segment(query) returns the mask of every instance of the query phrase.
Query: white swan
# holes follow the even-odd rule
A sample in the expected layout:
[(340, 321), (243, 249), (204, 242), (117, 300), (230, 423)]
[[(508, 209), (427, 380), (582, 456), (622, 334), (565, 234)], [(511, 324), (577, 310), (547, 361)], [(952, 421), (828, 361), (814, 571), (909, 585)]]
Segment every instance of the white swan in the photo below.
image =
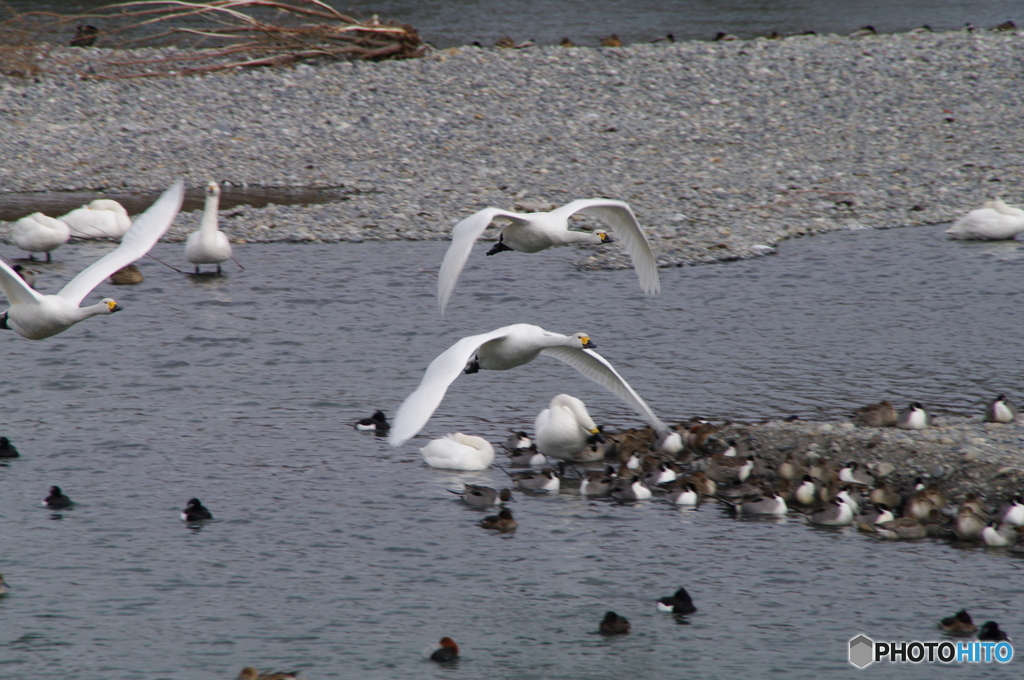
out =
[(51, 251), (68, 241), (70, 236), (70, 227), (60, 219), (49, 217), (41, 213), (37, 212), (16, 221), (11, 233), (11, 237), (14, 244), (21, 249), (29, 252), (29, 258), (34, 259), (32, 253), (39, 252), (46, 252), (46, 262), (51, 262)]
[(992, 201), (986, 201), (981, 208), (974, 210), (957, 220), (945, 233), (954, 239), (977, 240), (1007, 240), (1012, 239), (1018, 234), (1024, 232), (1024, 210), (1012, 207), (999, 199)]
[(220, 191), (219, 185), (215, 181), (210, 181), (207, 186), (205, 204), (199, 230), (192, 232), (186, 240), (185, 251), (186, 258), (195, 265), (195, 273), (200, 274), (199, 264), (217, 264), (217, 274), (221, 274), (221, 263), (231, 258), (232, 254), (232, 248), (228, 236), (218, 229), (218, 210)]
[(495, 453), (491, 444), (483, 438), (457, 432), (431, 441), (420, 450), (424, 460), (429, 466), (437, 468), (474, 471), (487, 469), (494, 461)]
[(131, 226), (132, 222), (125, 208), (116, 201), (109, 199), (95, 199), (87, 205), (72, 211), (60, 218), (69, 226), (71, 235), (78, 238), (121, 238)]
[(568, 218), (579, 211), (591, 214), (608, 223), (631, 257), (643, 291), (648, 294), (660, 293), (660, 284), (656, 261), (649, 244), (629, 205), (622, 201), (606, 199), (580, 199), (549, 212), (517, 213), (494, 208), (485, 208), (462, 220), (453, 228), (451, 244), (443, 260), (438, 277), (438, 296), (439, 308), (443, 316), (459, 276), (477, 239), (494, 219), (504, 219), (512, 223), (502, 229), (498, 243), (486, 254), (491, 255), (508, 250), (533, 253), (555, 246), (576, 243), (599, 244), (613, 242), (604, 231), (587, 232), (568, 230)]
[(183, 196), (183, 185), (179, 182), (173, 185), (144, 213), (136, 221), (123, 237), (119, 246), (78, 274), (57, 295), (43, 295), (30, 288), (7, 264), (0, 261), (0, 288), (12, 306), (0, 315), (0, 328), (10, 328), (25, 338), (39, 340), (60, 333), (86, 318), (99, 314), (111, 314), (121, 309), (113, 299), (105, 298), (98, 304), (86, 307), (78, 307), (82, 300), (101, 282), (118, 269), (144, 256), (168, 229), (180, 208)]
[(592, 455), (580, 455), (586, 452), (591, 453), (589, 443), (601, 434), (582, 400), (566, 394), (559, 394), (552, 399), (549, 406), (538, 414), (535, 423), (535, 440), (538, 451), (551, 457), (567, 461), (586, 462), (603, 459), (603, 451), (599, 451)]
[(667, 432), (668, 428), (651, 410), (643, 400), (601, 355), (595, 352), (587, 334), (580, 333), (570, 336), (549, 332), (538, 326), (527, 324), (514, 324), (490, 332), (463, 338), (433, 360), (427, 369), (418, 388), (404, 400), (395, 417), (388, 440), (391, 445), (399, 446), (419, 432), (439, 405), (451, 383), (463, 372), (475, 373), (479, 370), (507, 370), (530, 362), (540, 354), (551, 356), (571, 365), (588, 378), (607, 388), (626, 402), (659, 432)]

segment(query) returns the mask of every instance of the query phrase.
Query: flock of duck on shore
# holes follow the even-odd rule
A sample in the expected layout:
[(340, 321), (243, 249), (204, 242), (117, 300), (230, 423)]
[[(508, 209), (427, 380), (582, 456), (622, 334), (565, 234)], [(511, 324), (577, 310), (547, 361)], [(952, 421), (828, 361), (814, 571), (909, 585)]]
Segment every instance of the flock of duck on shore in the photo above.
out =
[[(577, 484), (581, 496), (631, 502), (659, 496), (676, 505), (695, 507), (708, 498), (718, 499), (740, 516), (782, 516), (795, 509), (806, 514), (809, 523), (826, 526), (856, 525), (883, 538), (914, 538), (950, 532), (962, 540), (982, 540), (992, 546), (1015, 543), (1024, 524), (1024, 500), (1019, 495), (993, 514), (978, 499), (967, 497), (953, 519), (937, 486), (918, 483), (898, 491), (882, 480), (882, 471), (852, 461), (841, 467), (812, 454), (802, 461), (791, 456), (773, 471), (737, 442), (720, 442), (714, 424), (698, 420), (669, 428), (603, 355), (587, 332), (563, 335), (530, 324), (518, 323), (461, 339), (431, 362), (420, 384), (400, 406), (392, 423), (379, 411), (355, 427), (386, 435), (393, 447), (403, 445), (423, 428), (457, 377), (485, 370), (508, 370), (529, 363), (542, 354), (563, 361), (626, 402), (650, 427), (610, 436), (598, 427), (579, 398), (559, 393), (536, 417), (534, 439), (519, 431), (506, 443), (510, 466), (530, 469), (508, 473), (514, 489), (529, 494), (559, 491), (563, 483)], [(58, 219), (35, 213), (16, 222), (10, 239), (30, 253), (46, 252), (46, 259), (73, 235), (79, 238), (120, 237), (120, 245), (72, 279), (56, 296), (36, 292), (23, 267), (17, 270), (0, 259), (0, 288), (11, 305), (0, 317), (0, 326), (34, 341), (50, 337), (93, 315), (116, 313), (122, 308), (110, 297), (93, 306), (78, 306), (97, 285), (145, 255), (169, 228), (181, 207), (184, 188), (178, 181), (132, 223), (121, 205), (102, 199)], [(553, 210), (520, 213), (489, 207), (458, 222), (438, 275), (438, 305), (442, 317), (475, 243), (495, 220), (505, 223), (487, 256), (507, 251), (533, 253), (555, 246), (579, 243), (598, 245), (620, 242), (630, 255), (643, 293), (658, 295), (660, 284), (655, 256), (628, 203), (601, 198), (576, 200)], [(428, 466), (476, 471), (491, 466), (496, 455), (491, 444), (482, 438), (457, 432), (430, 442), (420, 449)], [(947, 232), (956, 239), (1008, 239), (1024, 231), (1024, 212), (995, 199), (959, 219)], [(218, 184), (210, 181), (200, 229), (188, 236), (184, 253), (191, 263), (218, 265), (232, 257), (229, 238), (217, 229)], [(885, 401), (858, 414), (862, 424), (920, 429), (930, 426), (927, 412), (916, 402), (899, 414)], [(513, 500), (511, 490), (469, 485), (457, 493), (468, 506), (484, 510)], [(479, 522), (485, 529), (514, 532), (517, 524), (509, 507)], [(1011, 423), (1017, 412), (1002, 396), (990, 405), (990, 420)], [(184, 522), (211, 520), (213, 514), (194, 497), (180, 515)], [(629, 632), (628, 620), (609, 611), (598, 629), (606, 635)], [(458, 658), (458, 645), (446, 637), (427, 656), (440, 662)], [(71, 508), (73, 502), (55, 485), (42, 504), (54, 510)], [(612, 231), (569, 228), (578, 214), (600, 218)], [(685, 589), (678, 590), (672, 607), (678, 615), (692, 605)], [(17, 457), (17, 451), (6, 438), (0, 438), (0, 457)], [(602, 469), (579, 472), (576, 464), (605, 463)], [(557, 468), (547, 467), (548, 458), (559, 461)]]

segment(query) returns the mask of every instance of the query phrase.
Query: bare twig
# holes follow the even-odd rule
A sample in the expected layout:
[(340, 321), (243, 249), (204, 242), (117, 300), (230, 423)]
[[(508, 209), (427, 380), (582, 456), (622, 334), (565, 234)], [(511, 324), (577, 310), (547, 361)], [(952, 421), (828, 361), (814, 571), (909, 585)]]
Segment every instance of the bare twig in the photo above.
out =
[[(0, 72), (16, 75), (62, 70), (73, 72), (84, 78), (115, 79), (191, 74), (261, 66), (271, 66), (321, 58), (376, 60), (388, 58), (412, 58), (424, 55), (426, 47), (413, 27), (377, 20), (359, 21), (328, 6), (323, 0), (209, 0), (205, 2), (187, 2), (183, 0), (140, 0), (103, 6), (88, 13), (67, 16), (42, 11), (18, 14), (0, 23)], [(39, 35), (61, 36), (88, 22), (96, 23), (96, 46), (118, 50), (62, 49), (51, 44), (45, 47), (36, 41)], [(165, 47), (171, 44), (178, 49), (142, 53), (139, 49)]]

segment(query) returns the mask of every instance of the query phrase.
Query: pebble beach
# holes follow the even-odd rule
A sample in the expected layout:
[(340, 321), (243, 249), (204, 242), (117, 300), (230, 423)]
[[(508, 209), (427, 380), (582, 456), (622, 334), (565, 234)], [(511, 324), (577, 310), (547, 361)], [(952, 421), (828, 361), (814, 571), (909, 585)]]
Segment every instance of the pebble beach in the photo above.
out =
[[(85, 80), (72, 71), (29, 78), (0, 77), (0, 188), (4, 193), (76, 190), (159, 191), (180, 177), (193, 187), (212, 179), (239, 186), (341, 188), (344, 200), (326, 204), (235, 208), (221, 213), (221, 226), (236, 243), (444, 240), (457, 220), (487, 206), (531, 211), (595, 195), (629, 201), (664, 267), (764, 256), (785, 239), (839, 230), (939, 225), (994, 197), (1020, 203), (1019, 177), (1024, 141), (1020, 100), (1024, 32), (976, 30), (853, 37), (827, 35), (721, 42), (664, 43), (613, 48), (447, 49), (418, 60), (376, 63), (333, 62), (197, 76), (126, 80)], [(783, 431), (847, 457), (877, 461), (917, 456), (916, 473), (946, 478), (974, 465), (963, 490), (1008, 492), (1020, 488), (1024, 431), (1020, 425), (984, 426), (979, 418), (943, 419), (933, 431), (885, 433), (867, 449), (846, 423), (773, 423), (743, 426), (769, 441)], [(580, 269), (630, 267), (622, 249), (579, 249)], [(181, 215), (165, 240), (179, 241), (198, 225), (199, 212)]]

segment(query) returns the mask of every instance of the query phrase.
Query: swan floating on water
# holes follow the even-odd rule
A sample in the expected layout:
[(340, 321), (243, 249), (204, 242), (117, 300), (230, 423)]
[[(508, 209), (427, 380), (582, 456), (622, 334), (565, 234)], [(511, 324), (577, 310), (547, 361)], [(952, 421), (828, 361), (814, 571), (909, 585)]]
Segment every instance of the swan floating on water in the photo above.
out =
[(43, 295), (29, 287), (21, 277), (5, 263), (0, 260), (0, 289), (12, 306), (0, 315), (0, 328), (12, 329), (25, 338), (38, 340), (61, 333), (80, 321), (98, 314), (111, 314), (121, 309), (113, 299), (105, 298), (95, 306), (79, 307), (83, 299), (100, 283), (114, 272), (144, 256), (168, 229), (179, 211), (183, 197), (183, 184), (177, 181), (137, 220), (123, 237), (119, 246), (78, 274), (55, 295)]
[(533, 253), (555, 246), (576, 243), (604, 244), (614, 242), (605, 231), (586, 232), (570, 230), (568, 224), (569, 217), (578, 212), (590, 214), (608, 223), (631, 257), (643, 291), (652, 295), (660, 293), (660, 284), (655, 257), (645, 236), (628, 204), (622, 201), (606, 199), (579, 199), (549, 212), (518, 213), (490, 207), (479, 211), (461, 221), (453, 228), (451, 244), (443, 260), (438, 276), (438, 296), (439, 308), (443, 316), (457, 281), (475, 242), (495, 219), (503, 219), (512, 223), (502, 229), (497, 244), (486, 254), (491, 255), (504, 251), (513, 250), (526, 253)]
[(232, 248), (228, 236), (218, 229), (218, 210), (220, 191), (219, 184), (211, 180), (207, 185), (204, 209), (199, 230), (192, 232), (187, 238), (185, 248), (186, 258), (195, 265), (195, 273), (200, 274), (200, 264), (215, 264), (217, 268), (217, 274), (221, 274), (221, 263), (231, 258), (232, 254)]
[(424, 460), (429, 466), (436, 468), (474, 471), (487, 469), (494, 461), (495, 453), (491, 444), (483, 438), (457, 432), (431, 441), (420, 450)]
[(945, 233), (949, 234), (951, 238), (967, 240), (1011, 240), (1018, 234), (1024, 232), (1024, 210), (1012, 207), (999, 199), (984, 202), (982, 208), (971, 211), (956, 221)]
[(475, 373), (480, 370), (508, 370), (530, 362), (542, 353), (570, 364), (586, 377), (610, 390), (629, 405), (660, 433), (666, 433), (670, 430), (653, 412), (646, 403), (604, 358), (592, 349), (593, 345), (585, 332), (567, 336), (547, 331), (538, 326), (527, 324), (513, 324), (493, 331), (461, 339), (433, 360), (427, 369), (418, 388), (406, 398), (397, 411), (388, 440), (392, 446), (399, 446), (419, 432), (439, 405), (452, 382), (462, 373)]
[(70, 227), (70, 235), (79, 238), (121, 238), (131, 226), (132, 222), (125, 208), (119, 202), (109, 199), (95, 199), (87, 205), (69, 212), (60, 219)]
[(543, 454), (562, 460), (576, 462), (588, 462), (603, 459), (603, 450), (594, 451), (589, 448), (593, 441), (603, 442), (604, 438), (581, 400), (566, 394), (559, 394), (552, 399), (549, 406), (538, 414), (535, 423), (535, 439), (538, 451)]
[(70, 226), (60, 219), (49, 217), (37, 211), (16, 221), (11, 233), (11, 239), (17, 247), (29, 253), (29, 259), (34, 259), (33, 252), (46, 252), (46, 262), (51, 262), (51, 252), (68, 241), (70, 236)]

